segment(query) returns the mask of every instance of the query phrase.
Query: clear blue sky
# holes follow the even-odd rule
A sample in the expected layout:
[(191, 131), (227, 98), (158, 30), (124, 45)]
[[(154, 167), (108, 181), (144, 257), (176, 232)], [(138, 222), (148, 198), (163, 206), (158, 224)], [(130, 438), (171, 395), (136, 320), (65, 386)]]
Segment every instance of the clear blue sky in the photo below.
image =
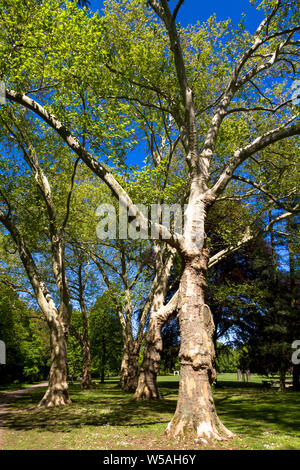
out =
[[(194, 0), (185, 0), (178, 16), (178, 20), (183, 25), (195, 23), (197, 20), (204, 21), (213, 14), (216, 13), (217, 19), (220, 20), (224, 20), (231, 18), (234, 24), (238, 24), (241, 18), (242, 12), (246, 13), (246, 28), (253, 32), (263, 17), (262, 13), (257, 11), (255, 7), (250, 4), (249, 0), (234, 0), (230, 1), (226, 0), (212, 0), (208, 1)], [(90, 6), (92, 10), (102, 9), (103, 4), (103, 0), (89, 0), (92, 2)], [(170, 3), (170, 5), (177, 5), (175, 0)]]

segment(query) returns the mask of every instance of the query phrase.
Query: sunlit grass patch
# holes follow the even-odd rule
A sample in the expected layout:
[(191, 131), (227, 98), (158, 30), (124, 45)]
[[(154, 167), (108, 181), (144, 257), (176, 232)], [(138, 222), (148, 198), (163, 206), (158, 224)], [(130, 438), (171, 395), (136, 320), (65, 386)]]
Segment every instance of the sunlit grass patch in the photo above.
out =
[(13, 402), (5, 422), (5, 449), (127, 449), (194, 449), (198, 448), (241, 449), (300, 449), (300, 394), (289, 391), (282, 393), (264, 388), (261, 383), (261, 378), (254, 376), (253, 382), (247, 383), (236, 382), (235, 374), (225, 374), (219, 378), (218, 383), (213, 392), (218, 413), (225, 426), (235, 433), (235, 439), (225, 442), (211, 443), (206, 447), (193, 441), (179, 442), (167, 440), (164, 433), (166, 427), (175, 412), (179, 377), (159, 377), (159, 385), (164, 397), (163, 401), (146, 402), (133, 400), (132, 395), (123, 393), (117, 385), (117, 379), (112, 379), (103, 385), (97, 385), (93, 390), (81, 390), (78, 383), (70, 387), (72, 405), (62, 408), (41, 409), (36, 407), (44, 391), (40, 389), (35, 390)]

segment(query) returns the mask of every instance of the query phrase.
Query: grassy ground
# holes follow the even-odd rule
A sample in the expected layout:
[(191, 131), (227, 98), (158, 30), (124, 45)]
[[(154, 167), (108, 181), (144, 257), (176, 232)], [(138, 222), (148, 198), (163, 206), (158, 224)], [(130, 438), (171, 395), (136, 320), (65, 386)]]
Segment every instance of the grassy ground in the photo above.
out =
[(150, 403), (133, 401), (131, 395), (125, 394), (117, 387), (117, 379), (112, 379), (90, 391), (82, 391), (77, 383), (70, 388), (72, 405), (61, 409), (38, 409), (34, 406), (42, 396), (43, 390), (39, 389), (13, 402), (10, 407), (10, 412), (5, 421), (5, 450), (62, 449), (109, 449), (226, 449), (300, 449), (300, 394), (290, 391), (282, 393), (271, 389), (267, 389), (262, 385), (260, 376), (253, 376), (250, 383), (236, 382), (236, 374), (221, 374), (218, 379), (218, 383), (214, 390), (215, 401), (218, 413), (223, 423), (236, 434), (235, 438), (227, 442), (205, 446), (194, 441), (178, 442), (165, 440), (164, 431), (175, 410), (178, 387), (178, 376), (159, 377), (160, 388), (164, 396), (164, 401)]
[(19, 390), (27, 388), (30, 388), (32, 385), (32, 383), (12, 383), (14, 384), (4, 385), (0, 385), (0, 396), (1, 398), (1, 393), (4, 394), (7, 392), (12, 391)]

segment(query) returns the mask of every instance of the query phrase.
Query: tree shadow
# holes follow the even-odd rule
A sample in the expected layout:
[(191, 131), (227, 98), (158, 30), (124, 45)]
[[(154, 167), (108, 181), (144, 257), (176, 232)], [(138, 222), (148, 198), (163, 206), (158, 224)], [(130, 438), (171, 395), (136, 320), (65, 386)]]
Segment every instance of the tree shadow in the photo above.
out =
[(218, 379), (217, 383), (213, 386), (217, 389), (231, 388), (234, 389), (267, 389), (269, 388), (265, 385), (261, 383), (254, 382), (250, 382), (230, 381), (223, 381), (220, 379)]
[(224, 392), (216, 393), (215, 402), (218, 413), (222, 421), (228, 423), (228, 427), (236, 433), (245, 433), (245, 429), (248, 436), (256, 437), (267, 430), (274, 434), (279, 433), (295, 437), (300, 437), (300, 394), (296, 394), (288, 392), (281, 393), (277, 391), (262, 389), (259, 391), (249, 387), (245, 387), (237, 391), (235, 387), (230, 391), (224, 387)]
[[(49, 431), (55, 433), (65, 433), (88, 426), (103, 427), (104, 431), (106, 426), (147, 428), (156, 424), (167, 424), (175, 411), (178, 382), (165, 380), (159, 383), (160, 390), (164, 393), (164, 399), (150, 402), (133, 400), (132, 395), (124, 393), (117, 385), (115, 381), (99, 385), (91, 390), (81, 390), (79, 385), (70, 386), (70, 392), (72, 404), (66, 407), (45, 409), (35, 407), (44, 394), (44, 389), (37, 389), (17, 399), (11, 405), (3, 423), (4, 427), (15, 430), (25, 430)], [(282, 393), (272, 390), (266, 390), (261, 384), (253, 383), (220, 382), (214, 391), (214, 395), (217, 411), (222, 422), (236, 434), (240, 434), (255, 438), (262, 436), (264, 432), (283, 433), (288, 436), (298, 437), (300, 433), (300, 394), (289, 392)]]
[(33, 392), (17, 400), (9, 410), (4, 419), (3, 427), (18, 430), (40, 430), (54, 432), (70, 432), (74, 429), (86, 426), (140, 426), (147, 427), (159, 423), (168, 423), (170, 414), (175, 413), (176, 401), (167, 399), (148, 402), (132, 400), (132, 395), (125, 394), (114, 384), (107, 385), (88, 391), (82, 391), (77, 385), (70, 388), (72, 404), (65, 407), (44, 409), (36, 406), (44, 394), (41, 390)]

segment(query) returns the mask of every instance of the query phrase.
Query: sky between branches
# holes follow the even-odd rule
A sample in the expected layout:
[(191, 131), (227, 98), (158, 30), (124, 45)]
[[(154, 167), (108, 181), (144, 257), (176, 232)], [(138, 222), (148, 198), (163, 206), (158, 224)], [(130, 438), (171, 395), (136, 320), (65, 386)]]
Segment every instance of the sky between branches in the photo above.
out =
[[(246, 13), (245, 27), (253, 33), (264, 16), (262, 11), (257, 11), (256, 7), (250, 4), (249, 0), (213, 0), (209, 1), (197, 0), (185, 0), (178, 15), (178, 21), (184, 26), (196, 23), (197, 20), (206, 21), (209, 17), (215, 13), (218, 21), (230, 18), (233, 22), (236, 26), (240, 21), (243, 13)], [(104, 1), (102, 0), (90, 0), (90, 8), (94, 11), (102, 9)], [(177, 4), (173, 0), (172, 3)]]

